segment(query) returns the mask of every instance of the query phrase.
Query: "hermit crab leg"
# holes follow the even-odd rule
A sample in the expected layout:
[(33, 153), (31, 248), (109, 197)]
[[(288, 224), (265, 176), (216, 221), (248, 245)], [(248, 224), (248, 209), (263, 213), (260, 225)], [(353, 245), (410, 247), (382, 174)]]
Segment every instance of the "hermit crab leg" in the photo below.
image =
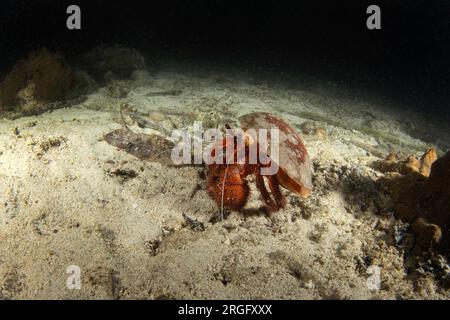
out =
[(282, 193), (279, 187), (280, 186), (276, 176), (273, 175), (268, 177), (269, 187), (273, 195), (278, 206), (278, 210), (280, 208), (285, 208), (286, 204), (286, 199)]
[(263, 176), (258, 173), (256, 175), (255, 181), (256, 179), (256, 185), (262, 196), (266, 204), (269, 208), (270, 210), (274, 210), (277, 206), (276, 205), (270, 196), (270, 195), (265, 186)]

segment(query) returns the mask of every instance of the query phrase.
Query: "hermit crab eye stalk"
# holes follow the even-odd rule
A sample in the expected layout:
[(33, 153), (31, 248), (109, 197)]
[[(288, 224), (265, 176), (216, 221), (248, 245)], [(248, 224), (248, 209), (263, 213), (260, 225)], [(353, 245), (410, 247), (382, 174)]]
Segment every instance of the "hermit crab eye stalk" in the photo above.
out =
[(246, 132), (244, 132), (244, 142), (246, 146), (254, 145), (256, 142), (256, 141), (252, 136), (252, 135)]

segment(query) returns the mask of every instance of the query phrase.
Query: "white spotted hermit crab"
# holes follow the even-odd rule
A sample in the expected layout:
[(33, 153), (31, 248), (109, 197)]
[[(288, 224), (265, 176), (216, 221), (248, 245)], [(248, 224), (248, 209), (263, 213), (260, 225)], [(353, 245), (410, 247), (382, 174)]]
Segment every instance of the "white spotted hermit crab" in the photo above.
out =
[[(261, 194), (266, 207), (269, 213), (275, 212), (286, 206), (286, 200), (280, 189), (280, 186), (304, 198), (308, 197), (311, 193), (313, 188), (311, 180), (311, 167), (309, 155), (300, 137), (293, 127), (280, 118), (269, 113), (258, 112), (245, 115), (239, 118), (241, 128), (245, 133), (245, 162), (241, 164), (237, 162), (238, 152), (234, 142), (234, 163), (215, 162), (208, 165), (208, 193), (222, 209), (226, 208), (239, 211), (243, 209), (250, 195), (250, 190), (246, 177), (255, 174), (256, 186)], [(279, 129), (279, 154), (276, 161), (277, 171), (270, 175), (262, 175), (260, 169), (275, 163), (261, 163), (259, 157), (256, 163), (252, 164), (248, 161), (250, 147), (255, 143), (259, 149), (257, 136), (253, 136), (258, 129)], [(237, 137), (228, 135), (212, 147), (211, 157), (215, 158), (217, 150), (223, 149), (222, 155), (226, 154), (225, 149)], [(270, 194), (265, 185), (264, 179), (267, 178)], [(271, 150), (269, 141), (266, 150)], [(276, 162), (272, 157), (271, 162)]]

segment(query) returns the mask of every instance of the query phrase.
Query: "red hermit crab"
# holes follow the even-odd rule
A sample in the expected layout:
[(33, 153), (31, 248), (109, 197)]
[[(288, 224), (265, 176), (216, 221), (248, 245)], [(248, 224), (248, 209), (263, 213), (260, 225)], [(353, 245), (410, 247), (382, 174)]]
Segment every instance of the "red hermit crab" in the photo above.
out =
[[(220, 207), (240, 211), (244, 208), (250, 194), (250, 189), (246, 178), (250, 175), (255, 175), (255, 183), (270, 214), (286, 206), (286, 200), (280, 189), (280, 185), (304, 198), (309, 196), (312, 190), (310, 160), (306, 149), (300, 137), (290, 125), (280, 118), (268, 113), (252, 113), (238, 118), (242, 129), (241, 144), (237, 143), (239, 136), (227, 133), (226, 137), (214, 145), (211, 151), (211, 158), (225, 160), (208, 164), (208, 193)], [(261, 139), (261, 129), (266, 130), (269, 138), (273, 138), (276, 129), (278, 139)], [(261, 148), (267, 153), (267, 157), (261, 157)], [(251, 150), (257, 150), (257, 158), (252, 154)], [(268, 182), (270, 194), (265, 185), (265, 178)], [(277, 150), (278, 155), (272, 154), (273, 149)], [(272, 148), (275, 142), (279, 148)], [(277, 170), (270, 172), (271, 167)], [(230, 158), (225, 158), (228, 152)]]

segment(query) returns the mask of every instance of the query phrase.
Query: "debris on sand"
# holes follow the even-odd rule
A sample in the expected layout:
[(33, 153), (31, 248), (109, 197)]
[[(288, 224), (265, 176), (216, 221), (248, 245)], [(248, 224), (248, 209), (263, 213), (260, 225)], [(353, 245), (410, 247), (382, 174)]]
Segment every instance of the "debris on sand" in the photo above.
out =
[(182, 90), (166, 90), (168, 91), (163, 91), (151, 92), (147, 93), (146, 96), (151, 97), (169, 96), (178, 96), (182, 94)]
[(184, 224), (189, 228), (194, 231), (204, 231), (205, 229), (205, 227), (203, 223), (197, 220), (190, 217), (184, 213), (182, 215), (185, 221)]
[(168, 127), (166, 122), (170, 122), (166, 115), (162, 113), (157, 111), (153, 111), (147, 114), (144, 114), (138, 111), (133, 107), (126, 103), (122, 103), (120, 107), (120, 121), (123, 126), (132, 131), (136, 133), (141, 133), (146, 134), (145, 130), (150, 130), (161, 134), (167, 136), (171, 136), (170, 123)]
[(137, 177), (138, 174), (134, 170), (122, 169), (117, 169), (107, 172), (112, 176), (116, 176), (122, 178), (124, 182), (125, 181), (129, 179), (133, 179), (133, 178)]
[(149, 135), (137, 134), (128, 129), (117, 129), (105, 135), (104, 140), (110, 144), (129, 153), (142, 160), (148, 160), (153, 162), (157, 162), (168, 165), (172, 163), (170, 156), (172, 150), (174, 146), (172, 142), (159, 135)]

